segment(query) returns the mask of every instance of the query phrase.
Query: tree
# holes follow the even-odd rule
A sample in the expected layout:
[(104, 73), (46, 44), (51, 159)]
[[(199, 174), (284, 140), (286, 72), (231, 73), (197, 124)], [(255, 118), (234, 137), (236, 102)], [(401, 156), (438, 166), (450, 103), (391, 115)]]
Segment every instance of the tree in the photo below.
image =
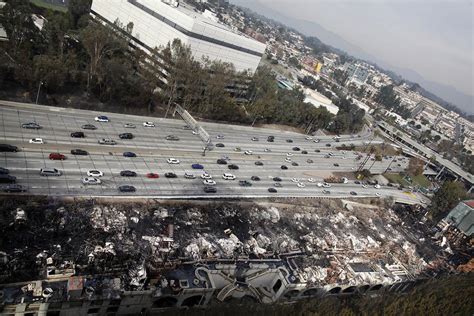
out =
[(436, 142), (440, 141), (441, 137), (440, 135), (436, 134), (435, 136), (434, 134), (433, 141)]
[(430, 213), (433, 219), (438, 220), (447, 215), (452, 208), (457, 205), (457, 203), (467, 197), (467, 193), (463, 186), (460, 182), (447, 181), (443, 183), (443, 184), (434, 195), (431, 202), (430, 209)]
[(68, 12), (70, 16), (71, 22), (73, 27), (76, 29), (80, 27), (80, 21), (82, 17), (87, 16), (88, 16), (92, 4), (92, 0), (69, 0), (68, 7)]
[(407, 170), (410, 175), (413, 176), (417, 176), (422, 174), (424, 170), (424, 162), (420, 159), (413, 157), (409, 159), (409, 165)]

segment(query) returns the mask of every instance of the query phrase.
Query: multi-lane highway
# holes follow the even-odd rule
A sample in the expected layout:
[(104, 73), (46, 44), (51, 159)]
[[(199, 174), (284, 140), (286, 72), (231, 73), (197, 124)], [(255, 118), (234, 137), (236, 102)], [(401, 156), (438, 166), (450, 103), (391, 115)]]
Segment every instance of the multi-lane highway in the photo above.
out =
[[(372, 136), (368, 130), (356, 135), (342, 135), (338, 143), (331, 136), (321, 136), (318, 143), (302, 134), (267, 129), (210, 123), (201, 124), (213, 138), (214, 144), (221, 143), (226, 147), (217, 147), (203, 156), (203, 145), (198, 136), (184, 128), (185, 123), (178, 118), (164, 119), (21, 104), (0, 101), (0, 142), (18, 146), (19, 152), (5, 152), (0, 154), (0, 166), (9, 169), (12, 175), (33, 194), (103, 196), (120, 195), (149, 196), (164, 197), (183, 196), (194, 197), (206, 195), (231, 196), (347, 196), (352, 190), (360, 196), (392, 196), (398, 200), (417, 201), (417, 196), (388, 187), (377, 189), (370, 187), (364, 188), (356, 183), (338, 184), (326, 189), (331, 193), (323, 193), (324, 188), (318, 187), (317, 182), (323, 182), (323, 176), (331, 171), (349, 172), (357, 169), (361, 161), (357, 159), (358, 153), (338, 151), (334, 148), (343, 144), (365, 145)], [(381, 173), (390, 165), (394, 172), (406, 168), (407, 160), (399, 156), (393, 163), (391, 158), (385, 158), (381, 161), (368, 161), (373, 173)], [(199, 177), (204, 171), (190, 168), (193, 163), (200, 163), (216, 182), (217, 193), (204, 194), (202, 181)], [(101, 170), (104, 174), (101, 185), (83, 185), (81, 181), (91, 169)], [(40, 177), (39, 170), (45, 167), (58, 168), (63, 174), (58, 177)], [(215, 162), (224, 156), (229, 157), (228, 163), (239, 165), (239, 170), (229, 170), (227, 165), (220, 165)], [(135, 193), (118, 193), (118, 187), (125, 184), (132, 185), (137, 189)], [(49, 160), (48, 155), (56, 151), (67, 156), (67, 160)], [(280, 177), (282, 181), (275, 194), (268, 192), (268, 188), (274, 187), (273, 177)], [(41, 125), (42, 129), (24, 129), (21, 124), (35, 122)], [(98, 139), (109, 138), (116, 141), (117, 145), (99, 145)], [(120, 177), (121, 170), (131, 170), (137, 173), (137, 177)], [(88, 151), (89, 155), (83, 156), (70, 154), (71, 149), (82, 149)], [(238, 178), (234, 181), (221, 179), (224, 172), (233, 174)], [(95, 122), (94, 117), (105, 114), (111, 122)], [(126, 132), (134, 134), (134, 139), (120, 139), (118, 135)], [(74, 138), (69, 135), (77, 131), (83, 131), (86, 138)], [(253, 184), (249, 187), (240, 187), (238, 180), (248, 180)], [(31, 138), (42, 138), (45, 144), (29, 144)], [(97, 130), (85, 130), (80, 127), (85, 124), (96, 125)], [(148, 179), (146, 174), (151, 172), (159, 174), (159, 179)], [(181, 160), (179, 164), (168, 164), (167, 159), (171, 157)], [(131, 158), (122, 156), (125, 151), (133, 152), (138, 156)], [(196, 179), (184, 179), (185, 172), (196, 174)], [(144, 121), (153, 121), (156, 127), (143, 127)], [(166, 172), (174, 172), (178, 178), (164, 178)], [(168, 135), (179, 136), (179, 141), (165, 140)], [(296, 178), (306, 186), (299, 188), (292, 178)], [(125, 123), (135, 124), (136, 128), (124, 128)], [(266, 141), (269, 135), (275, 136), (274, 142)], [(259, 176), (261, 181), (251, 181), (252, 176)], [(262, 161), (262, 166), (255, 165), (255, 161)], [(216, 139), (216, 135), (223, 135), (224, 139)], [(288, 166), (288, 170), (281, 170), (282, 165)], [(308, 178), (313, 178), (316, 182), (309, 182)], [(244, 151), (253, 151), (248, 156)], [(292, 149), (298, 146), (299, 152)]]

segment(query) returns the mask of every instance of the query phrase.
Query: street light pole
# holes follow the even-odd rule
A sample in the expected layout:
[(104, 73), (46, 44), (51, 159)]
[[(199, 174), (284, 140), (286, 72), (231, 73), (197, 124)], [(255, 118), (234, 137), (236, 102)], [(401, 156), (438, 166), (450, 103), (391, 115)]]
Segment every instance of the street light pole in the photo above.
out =
[(43, 83), (44, 82), (40, 81), (38, 88), (36, 100), (35, 104), (38, 104), (39, 96), (41, 87)]

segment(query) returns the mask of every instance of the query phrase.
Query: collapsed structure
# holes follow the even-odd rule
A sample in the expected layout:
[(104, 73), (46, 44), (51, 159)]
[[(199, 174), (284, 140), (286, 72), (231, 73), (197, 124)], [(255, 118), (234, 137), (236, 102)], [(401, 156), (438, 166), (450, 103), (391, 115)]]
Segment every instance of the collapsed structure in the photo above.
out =
[(423, 234), (427, 233), (413, 229), (398, 216), (396, 211), (381, 206), (344, 201), (324, 200), (304, 205), (285, 204), (221, 203), (196, 202), (192, 204), (95, 204), (94, 201), (71, 203), (55, 201), (24, 205), (2, 211), (0, 257), (0, 310), (5, 314), (20, 312), (46, 312), (50, 315), (70, 314), (81, 315), (111, 312), (119, 314), (157, 313), (165, 308), (201, 306), (230, 301), (270, 303), (296, 300), (309, 296), (361, 293), (372, 293), (383, 290), (406, 291), (416, 283), (417, 279), (440, 267), (439, 247)]

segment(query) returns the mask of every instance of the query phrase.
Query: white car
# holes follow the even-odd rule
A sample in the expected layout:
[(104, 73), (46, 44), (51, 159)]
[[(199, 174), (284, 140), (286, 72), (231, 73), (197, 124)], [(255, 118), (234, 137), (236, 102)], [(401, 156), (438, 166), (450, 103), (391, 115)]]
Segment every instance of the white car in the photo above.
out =
[(41, 138), (32, 138), (34, 139), (30, 139), (29, 142), (31, 144), (44, 144), (44, 140)]
[(305, 184), (300, 182), (298, 182), (297, 185), (297, 187), (302, 188), (306, 187), (305, 186)]
[(180, 162), (178, 159), (174, 158), (168, 158), (167, 161), (168, 164), (179, 164)]
[(287, 157), (289, 157), (293, 156), (293, 154), (289, 152), (285, 155), (287, 155)]
[(82, 179), (82, 183), (85, 185), (94, 185), (101, 184), (101, 180), (97, 178), (91, 177), (86, 177)]
[(201, 173), (201, 178), (204, 179), (211, 180), (212, 178), (212, 176), (211, 175), (207, 173), (203, 173), (202, 175)]
[(342, 177), (342, 180), (344, 184), (347, 184), (348, 183), (348, 179), (346, 177)]
[(378, 192), (377, 192), (374, 194), (378, 197), (380, 197), (382, 195)]
[(146, 127), (155, 127), (155, 126), (154, 122), (143, 122), (143, 126)]
[(305, 137), (306, 140), (312, 140), (313, 138), (309, 136)]
[(187, 179), (194, 179), (197, 177), (193, 174), (188, 172), (185, 172), (184, 177)]
[(326, 188), (330, 188), (332, 186), (328, 183), (324, 182), (322, 185), (322, 187)]
[(243, 153), (246, 155), (253, 155), (253, 151), (249, 150), (247, 150)]
[(313, 178), (308, 178), (307, 181), (311, 183), (314, 183), (316, 180)]
[(219, 135), (216, 136), (216, 139), (224, 139), (224, 135), (219, 134)]
[(375, 189), (379, 189), (382, 187), (378, 184), (377, 184), (375, 185), (374, 186)]
[(198, 132), (193, 130), (192, 133), (194, 135), (198, 135)]
[(298, 183), (299, 181), (300, 180), (296, 178), (292, 178), (291, 181), (295, 183)]
[(292, 159), (288, 157), (286, 157), (285, 160), (285, 162), (290, 162), (291, 164), (292, 160)]
[(97, 116), (96, 118), (95, 116), (95, 121), (100, 122), (109, 122), (109, 121), (108, 117), (104, 116)]
[(316, 139), (312, 141), (315, 143), (319, 143), (320, 141), (320, 139)]
[(216, 182), (213, 180), (209, 179), (205, 179), (204, 181), (203, 179), (203, 184), (206, 185), (212, 186), (216, 185)]
[(265, 147), (264, 152), (271, 152), (271, 150), (267, 148), (266, 149)]
[(127, 128), (135, 128), (137, 127), (133, 124), (131, 123), (128, 123), (124, 124), (124, 127)]
[(87, 172), (87, 176), (90, 177), (102, 177), (104, 175), (102, 171), (98, 170), (90, 170)]
[(364, 184), (362, 186), (363, 188), (367, 188), (368, 186)]
[(319, 182), (316, 184), (318, 187), (322, 187), (323, 185), (323, 184)]
[(228, 173), (224, 173), (222, 177), (225, 180), (235, 180), (236, 178), (236, 176), (232, 174)]

